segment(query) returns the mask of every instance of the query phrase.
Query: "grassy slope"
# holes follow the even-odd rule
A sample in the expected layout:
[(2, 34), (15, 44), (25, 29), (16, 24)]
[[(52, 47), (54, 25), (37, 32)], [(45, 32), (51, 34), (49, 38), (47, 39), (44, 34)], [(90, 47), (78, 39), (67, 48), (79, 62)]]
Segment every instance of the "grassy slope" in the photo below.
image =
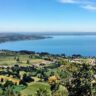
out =
[[(20, 60), (20, 64), (23, 66), (28, 66), (28, 64), (26, 64), (27, 60), (31, 61), (30, 62), (30, 64), (34, 64), (43, 62), (44, 61), (46, 60), (38, 59), (29, 59), (29, 55), (18, 55), (16, 56), (18, 59), (18, 56)], [(14, 56), (0, 56), (0, 65), (8, 65), (9, 66), (17, 64), (17, 62), (14, 58), (16, 57)]]
[(39, 88), (46, 89), (47, 89), (50, 94), (50, 91), (51, 93), (49, 84), (45, 83), (44, 83), (36, 82), (38, 83), (33, 83), (29, 84), (27, 88), (21, 91), (22, 96), (26, 96), (30, 95), (35, 96), (36, 92)]
[[(50, 85), (48, 83), (44, 83), (38, 82), (36, 83), (30, 83), (28, 87), (25, 89), (21, 91), (21, 96), (26, 96), (30, 95), (35, 96), (36, 92), (39, 88), (44, 89), (48, 89), (46, 90), (50, 93), (49, 94), (51, 93), (50, 89)], [(68, 96), (68, 92), (66, 88), (63, 86), (61, 84), (58, 91), (62, 92), (61, 91), (63, 92), (63, 96)]]

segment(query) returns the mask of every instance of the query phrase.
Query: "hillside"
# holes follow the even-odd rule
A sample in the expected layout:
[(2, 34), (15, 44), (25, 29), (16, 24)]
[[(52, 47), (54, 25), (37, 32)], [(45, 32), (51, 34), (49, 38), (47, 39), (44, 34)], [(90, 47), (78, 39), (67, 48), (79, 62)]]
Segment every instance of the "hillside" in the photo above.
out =
[(27, 40), (31, 40), (44, 39), (49, 37), (46, 37), (42, 35), (41, 36), (37, 34), (36, 35), (34, 34), (27, 34), (26, 32), (26, 34), (12, 33), (0, 33), (0, 43), (2, 43), (10, 41), (14, 41)]

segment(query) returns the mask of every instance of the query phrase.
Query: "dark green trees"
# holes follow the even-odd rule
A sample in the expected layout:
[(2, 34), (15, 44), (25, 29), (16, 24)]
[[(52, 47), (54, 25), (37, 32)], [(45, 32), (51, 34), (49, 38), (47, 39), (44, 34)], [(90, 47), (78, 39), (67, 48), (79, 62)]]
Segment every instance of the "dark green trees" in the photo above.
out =
[(92, 89), (91, 91), (92, 87), (92, 83), (91, 85), (92, 77), (91, 66), (87, 65), (88, 64), (85, 64), (81, 65), (81, 66), (78, 71), (74, 72), (73, 74), (73, 78), (72, 78), (67, 86), (67, 87), (69, 91), (69, 96), (92, 96)]

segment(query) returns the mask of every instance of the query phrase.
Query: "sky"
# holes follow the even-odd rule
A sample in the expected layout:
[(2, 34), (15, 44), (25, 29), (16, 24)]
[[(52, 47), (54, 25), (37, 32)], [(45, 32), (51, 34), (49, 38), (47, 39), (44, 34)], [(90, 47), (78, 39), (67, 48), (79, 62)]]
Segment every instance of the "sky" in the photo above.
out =
[(96, 32), (96, 0), (0, 0), (0, 32)]

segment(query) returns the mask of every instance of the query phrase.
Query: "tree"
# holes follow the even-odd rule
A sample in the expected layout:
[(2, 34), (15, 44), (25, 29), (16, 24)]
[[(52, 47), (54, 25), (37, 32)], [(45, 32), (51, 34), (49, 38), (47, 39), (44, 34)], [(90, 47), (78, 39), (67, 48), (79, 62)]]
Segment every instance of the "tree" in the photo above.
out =
[(16, 76), (14, 77), (20, 78), (19, 71), (20, 73), (20, 69), (18, 65), (16, 65), (12, 68), (13, 74), (14, 75)]
[(16, 60), (18, 62), (20, 62), (19, 56)]
[(24, 74), (22, 80), (21, 79), (20, 84), (22, 84), (26, 86), (28, 85), (26, 84), (35, 80), (28, 75)]
[(4, 80), (5, 79), (1, 78), (1, 82), (4, 82)]
[(36, 93), (36, 96), (50, 96), (50, 93), (46, 90), (48, 89), (43, 89), (39, 88)]
[(32, 80), (33, 79), (29, 76), (25, 74), (24, 73), (22, 80), (25, 82), (31, 82)]
[(54, 76), (50, 76), (52, 77), (49, 77), (48, 81), (50, 85), (50, 88), (52, 92), (52, 94), (58, 90), (60, 83), (59, 85), (59, 81), (58, 77)]
[(15, 84), (11, 81), (9, 81), (7, 80), (4, 85), (5, 88), (11, 86), (13, 86)]
[(30, 61), (28, 59), (26, 63), (29, 64), (30, 64)]
[(68, 85), (67, 86), (68, 91), (69, 89), (69, 96), (92, 96), (91, 91), (92, 91), (91, 88), (92, 87), (91, 84), (92, 77), (91, 68), (89, 65), (83, 64), (81, 68), (77, 71), (73, 73), (73, 77), (71, 81), (71, 83), (70, 81)]

